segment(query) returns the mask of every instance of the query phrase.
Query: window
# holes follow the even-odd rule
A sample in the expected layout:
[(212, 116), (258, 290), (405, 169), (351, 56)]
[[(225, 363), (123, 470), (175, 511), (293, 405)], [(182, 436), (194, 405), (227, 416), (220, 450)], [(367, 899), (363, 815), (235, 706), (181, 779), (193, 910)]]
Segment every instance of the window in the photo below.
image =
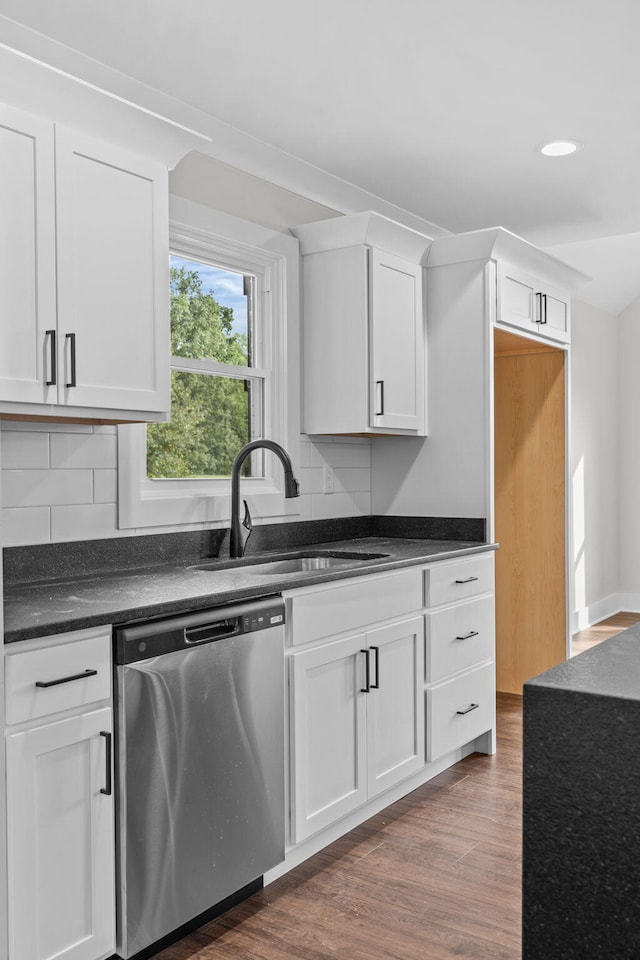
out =
[[(249, 441), (265, 435), (264, 415), (265, 373), (260, 362), (263, 349), (260, 278), (250, 274), (242, 274), (216, 265), (174, 254), (170, 258), (172, 379), (171, 422), (147, 426), (147, 478), (152, 479), (183, 478), (229, 478), (236, 453)], [(262, 455), (257, 454), (245, 461), (244, 475), (264, 476)]]
[[(120, 528), (198, 524), (213, 521), (228, 523), (230, 511), (230, 471), (235, 454), (248, 440), (263, 437), (280, 441), (295, 458), (299, 426), (298, 311), (298, 244), (293, 238), (175, 198), (171, 210), (182, 215), (171, 220), (172, 421), (165, 424), (119, 426), (118, 431), (118, 488)], [(243, 489), (255, 516), (275, 518), (299, 511), (298, 501), (284, 501), (282, 473), (270, 454), (259, 451), (245, 461)]]

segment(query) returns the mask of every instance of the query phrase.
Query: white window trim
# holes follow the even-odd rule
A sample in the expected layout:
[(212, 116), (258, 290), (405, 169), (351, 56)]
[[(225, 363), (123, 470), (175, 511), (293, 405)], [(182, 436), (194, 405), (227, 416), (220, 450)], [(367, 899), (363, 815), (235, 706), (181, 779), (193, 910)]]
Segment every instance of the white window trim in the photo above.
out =
[[(241, 272), (256, 274), (263, 278), (263, 303), (270, 335), (266, 347), (266, 370), (255, 371), (265, 375), (264, 418), (266, 436), (282, 444), (296, 462), (299, 436), (299, 265), (298, 242), (293, 238), (173, 197), (170, 227), (171, 249), (182, 256), (198, 259), (204, 256)], [(222, 525), (230, 521), (231, 480), (149, 480), (146, 475), (146, 426), (139, 424), (118, 426), (118, 526), (122, 529), (193, 524)], [(262, 478), (243, 478), (241, 494), (247, 500), (255, 519), (286, 517), (300, 513), (299, 500), (285, 500), (281, 467), (270, 454), (266, 458), (266, 476)]]

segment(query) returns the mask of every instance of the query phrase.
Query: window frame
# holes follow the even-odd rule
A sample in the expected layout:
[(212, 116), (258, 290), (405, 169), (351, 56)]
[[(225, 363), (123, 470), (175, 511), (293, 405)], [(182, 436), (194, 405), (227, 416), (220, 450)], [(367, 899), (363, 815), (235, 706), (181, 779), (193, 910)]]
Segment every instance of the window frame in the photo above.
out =
[[(170, 219), (170, 250), (178, 256), (212, 263), (236, 272), (256, 276), (256, 299), (260, 296), (260, 367), (250, 369), (264, 381), (263, 400), (264, 436), (282, 444), (290, 451), (299, 434), (299, 414), (294, 407), (295, 385), (289, 382), (287, 360), (292, 351), (296, 352), (299, 290), (297, 241), (293, 238), (185, 201), (174, 202), (183, 217)], [(118, 526), (122, 529), (152, 526), (222, 524), (230, 520), (231, 478), (206, 480), (190, 478), (170, 479), (149, 479), (146, 475), (146, 424), (131, 424), (118, 426)], [(242, 492), (257, 517), (269, 518), (300, 513), (295, 501), (285, 500), (282, 472), (269, 454), (265, 459), (265, 477), (242, 477)], [(231, 365), (221, 364), (227, 376), (234, 371)], [(169, 262), (167, 258), (167, 291), (169, 283)], [(209, 369), (212, 361), (204, 361)]]

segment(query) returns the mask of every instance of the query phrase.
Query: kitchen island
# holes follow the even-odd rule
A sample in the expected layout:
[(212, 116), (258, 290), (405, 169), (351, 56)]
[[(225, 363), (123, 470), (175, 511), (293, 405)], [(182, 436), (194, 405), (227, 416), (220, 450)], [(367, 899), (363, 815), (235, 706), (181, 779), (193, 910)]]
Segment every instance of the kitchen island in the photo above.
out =
[(640, 890), (640, 625), (635, 626), (543, 674), (524, 685), (524, 826), (523, 849), (523, 960), (589, 960), (638, 958), (640, 948), (640, 914), (637, 907)]

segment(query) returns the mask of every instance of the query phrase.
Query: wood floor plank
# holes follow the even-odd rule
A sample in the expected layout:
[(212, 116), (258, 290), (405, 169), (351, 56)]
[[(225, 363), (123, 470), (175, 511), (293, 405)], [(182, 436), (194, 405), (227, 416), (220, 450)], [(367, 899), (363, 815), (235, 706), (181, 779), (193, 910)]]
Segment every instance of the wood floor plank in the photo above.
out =
[(571, 655), (574, 656), (609, 638), (640, 621), (640, 614), (629, 612), (620, 612), (598, 623), (575, 634), (572, 638), (572, 648)]

